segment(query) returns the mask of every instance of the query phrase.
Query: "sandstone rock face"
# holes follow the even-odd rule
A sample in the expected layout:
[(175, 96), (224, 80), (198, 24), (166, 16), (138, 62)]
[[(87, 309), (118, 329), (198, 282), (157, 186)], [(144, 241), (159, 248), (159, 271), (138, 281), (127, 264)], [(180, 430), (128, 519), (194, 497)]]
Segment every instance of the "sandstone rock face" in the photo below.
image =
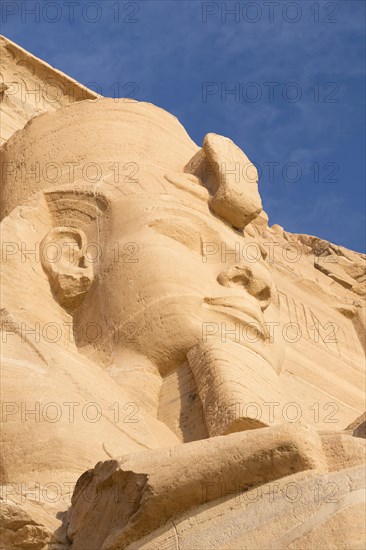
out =
[[(219, 493), (203, 491), (202, 481), (216, 479), (219, 474), (220, 483), (238, 492), (303, 470), (326, 471), (326, 462), (319, 436), (310, 430), (296, 426), (284, 425), (272, 429), (256, 430), (209, 439), (157, 451), (149, 451), (125, 457), (119, 462), (113, 461), (98, 464), (92, 473), (80, 479), (75, 491), (72, 516), (67, 530), (75, 548), (123, 548), (185, 510), (206, 502), (216, 500)], [(95, 524), (102, 511), (110, 518), (110, 523), (96, 532), (89, 526)], [(126, 486), (129, 487), (128, 499), (117, 497), (126, 494)], [(88, 511), (86, 495), (91, 496)]]
[(23, 128), (25, 124), (35, 116), (44, 112), (52, 111), (76, 101), (91, 99), (96, 99), (98, 95), (66, 75), (56, 70), (44, 62), (38, 59), (13, 42), (0, 35), (0, 55), (1, 59), (0, 84), (1, 118), (0, 143), (4, 143), (16, 130)]
[[(270, 226), (261, 205), (256, 168), (229, 138), (208, 133), (200, 147), (194, 143), (174, 116), (148, 103), (100, 98), (2, 37), (3, 60), (1, 173), (2, 279), (2, 426), (3, 452), (0, 471), (2, 490), (2, 548), (66, 549), (209, 548), (364, 548), (365, 366), (365, 256), (312, 236), (290, 234), (278, 225)], [(73, 90), (50, 102), (49, 79), (58, 89), (72, 84)], [(24, 92), (39, 84), (41, 100)]]

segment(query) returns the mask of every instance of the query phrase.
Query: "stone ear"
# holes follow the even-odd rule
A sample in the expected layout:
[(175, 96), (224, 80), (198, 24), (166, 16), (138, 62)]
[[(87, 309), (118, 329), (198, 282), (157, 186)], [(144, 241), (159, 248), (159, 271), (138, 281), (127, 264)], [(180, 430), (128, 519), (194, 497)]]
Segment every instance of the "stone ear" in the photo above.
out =
[(230, 223), (235, 228), (242, 229), (258, 216), (262, 210), (262, 204), (258, 189), (258, 177), (256, 168), (242, 151), (229, 139), (213, 133), (209, 133), (205, 136), (202, 147), (186, 165), (184, 171), (198, 176), (210, 193), (209, 205), (214, 214)]
[(60, 305), (69, 311), (75, 310), (81, 303), (89, 289), (93, 281), (93, 265), (87, 257), (85, 253), (87, 242), (85, 234), (82, 230), (71, 227), (56, 227), (49, 231), (40, 244), (40, 255), (43, 269), (48, 276), (52, 292)]

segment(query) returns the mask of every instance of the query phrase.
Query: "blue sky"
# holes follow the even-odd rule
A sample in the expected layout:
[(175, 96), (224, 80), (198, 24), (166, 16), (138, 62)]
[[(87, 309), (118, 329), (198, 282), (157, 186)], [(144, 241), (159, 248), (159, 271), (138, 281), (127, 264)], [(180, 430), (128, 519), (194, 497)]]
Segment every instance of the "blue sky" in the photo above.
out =
[[(131, 2), (114, 0), (90, 1), (86, 0), (18, 1), (2, 0), (2, 33), (42, 59), (105, 96), (126, 95), (161, 106), (178, 117), (196, 143), (200, 145), (206, 132), (215, 132), (232, 138), (259, 168), (261, 196), (271, 223), (283, 225), (287, 231), (312, 234), (359, 251), (365, 252), (365, 136), (365, 4), (362, 0), (326, 1), (298, 0), (294, 2), (281, 1), (202, 2), (198, 0), (146, 0)], [(30, 13), (32, 9), (40, 10), (36, 15)]]

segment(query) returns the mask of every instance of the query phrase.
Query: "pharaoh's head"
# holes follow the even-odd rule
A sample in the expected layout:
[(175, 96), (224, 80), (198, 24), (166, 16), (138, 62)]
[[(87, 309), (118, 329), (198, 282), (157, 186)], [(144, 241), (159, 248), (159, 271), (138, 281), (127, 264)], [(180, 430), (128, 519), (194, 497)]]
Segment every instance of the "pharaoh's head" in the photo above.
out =
[[(277, 342), (271, 342), (266, 324), (276, 322), (279, 307), (276, 289), (260, 249), (246, 234), (246, 228), (261, 212), (255, 169), (247, 158), (230, 140), (214, 134), (207, 134), (201, 150), (194, 144), (176, 119), (164, 111), (149, 104), (105, 100), (85, 101), (36, 118), (22, 131), (13, 136), (5, 147), (3, 160), (5, 216), (18, 206), (43, 201), (48, 212), (40, 248), (43, 271), (47, 275), (54, 300), (73, 317), (77, 346), (91, 349), (105, 359), (114, 356), (121, 348), (131, 348), (146, 356), (165, 374), (180, 363), (196, 343), (209, 338), (236, 342), (243, 347), (243, 352), (258, 354), (278, 370), (279, 351)], [(97, 338), (89, 338), (79, 327), (97, 326)]]

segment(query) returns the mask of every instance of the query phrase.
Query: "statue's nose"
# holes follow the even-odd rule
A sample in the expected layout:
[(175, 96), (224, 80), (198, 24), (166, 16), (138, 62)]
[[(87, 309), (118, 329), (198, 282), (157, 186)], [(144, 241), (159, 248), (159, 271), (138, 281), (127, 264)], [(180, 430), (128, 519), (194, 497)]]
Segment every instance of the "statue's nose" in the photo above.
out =
[(268, 270), (264, 264), (259, 262), (251, 263), (245, 263), (241, 262), (231, 266), (219, 274), (217, 278), (218, 282), (223, 286), (228, 287), (239, 287), (247, 292), (258, 300), (258, 301), (263, 312), (268, 307), (272, 299), (275, 290), (272, 279)]

